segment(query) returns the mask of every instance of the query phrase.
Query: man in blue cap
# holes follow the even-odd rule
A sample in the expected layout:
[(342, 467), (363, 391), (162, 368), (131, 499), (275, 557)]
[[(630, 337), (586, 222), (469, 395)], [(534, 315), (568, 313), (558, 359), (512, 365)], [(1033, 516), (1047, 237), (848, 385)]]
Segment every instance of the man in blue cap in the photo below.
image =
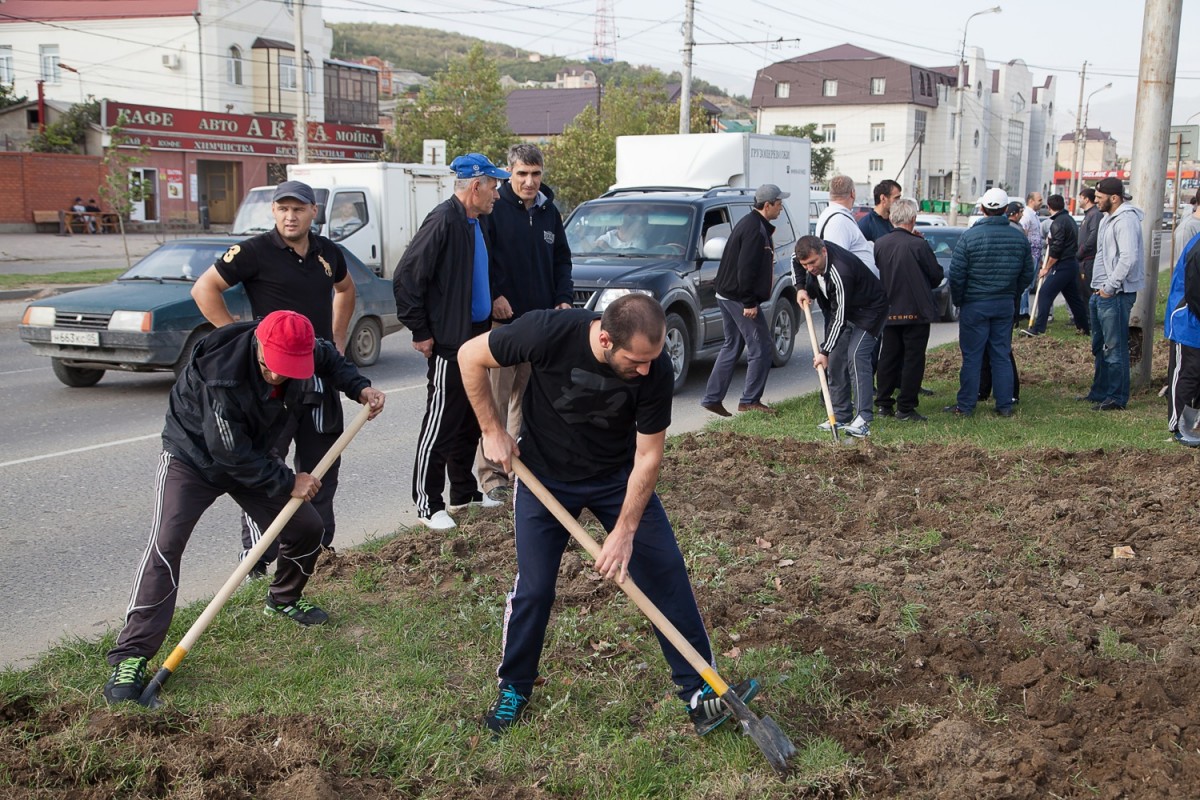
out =
[[(431, 210), (403, 254), (393, 278), (398, 318), (413, 333), (412, 347), (428, 359), (426, 408), (418, 440), (413, 473), (413, 498), (420, 522), (433, 530), (448, 530), (457, 526), (450, 514), (474, 506), (493, 507), (500, 503), (481, 493), (472, 470), (481, 431), (466, 395), (457, 362), (458, 350), (467, 340), (490, 329), (492, 316), (492, 293), (488, 251), (478, 219), (491, 213), (498, 196), (499, 180), (511, 177), (482, 154), (472, 153), (457, 157), (450, 165), (456, 176), (454, 196)], [(442, 495), (449, 476), (449, 506)]]

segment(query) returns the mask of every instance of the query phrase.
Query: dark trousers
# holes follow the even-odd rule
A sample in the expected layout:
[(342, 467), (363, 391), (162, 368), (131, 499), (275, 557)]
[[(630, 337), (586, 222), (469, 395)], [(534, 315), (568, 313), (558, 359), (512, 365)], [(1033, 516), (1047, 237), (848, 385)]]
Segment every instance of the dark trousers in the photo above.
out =
[[(148, 544), (137, 569), (124, 624), (114, 647), (107, 655), (108, 662), (114, 666), (124, 658), (138, 656), (152, 658), (162, 645), (172, 619), (178, 591), (181, 559), (194, 527), (205, 510), (219, 497), (227, 493), (265, 531), (291, 498), (287, 495), (269, 496), (258, 490), (221, 488), (209, 482), (188, 464), (164, 451), (160, 459), (155, 481), (155, 513)], [(310, 503), (303, 503), (279, 534), (280, 561), (268, 595), (279, 603), (290, 603), (299, 599), (316, 562), (323, 526), (320, 516)]]
[(1178, 432), (1181, 421), (1181, 416), (1184, 406), (1200, 409), (1200, 350), (1171, 340), (1169, 350), (1168, 394), (1169, 408), (1169, 431)]
[(962, 359), (957, 405), (964, 412), (972, 413), (978, 401), (983, 356), (986, 351), (990, 357), (994, 391), (997, 410), (1010, 409), (1014, 398), (1014, 383), (1011, 353), (1013, 321), (1011, 300), (993, 299), (968, 302), (960, 308), (959, 342)]
[(753, 319), (743, 315), (743, 303), (718, 297), (718, 304), (724, 324), (724, 340), (722, 348), (714, 364), (701, 403), (706, 404), (719, 403), (723, 401), (728, 390), (736, 363), (744, 349), (747, 353), (747, 370), (740, 404), (760, 403), (772, 363), (772, 342), (771, 333), (765, 313), (761, 306)]
[[(529, 697), (536, 679), (547, 626), (554, 599), (560, 561), (569, 538), (568, 532), (519, 479), (514, 499), (514, 518), (518, 573), (505, 609), (501, 661), (497, 674), (501, 684), (510, 683), (523, 695)], [(628, 575), (706, 661), (712, 663), (711, 648), (670, 522), (656, 493), (651, 496), (634, 539)], [(615, 525), (626, 496), (629, 471), (623, 470), (587, 481), (563, 482), (537, 476), (570, 513), (576, 517), (587, 507), (609, 532)], [(656, 629), (655, 631), (681, 698), (687, 700), (704, 684), (700, 675)]]
[(473, 471), (475, 453), (480, 441), (480, 429), (464, 388), (457, 362), (435, 355), (428, 360), (426, 409), (418, 439), (413, 474), (413, 498), (419, 517), (426, 518), (446, 507), (443, 494), (448, 474), (450, 485), (450, 504), (464, 504), (470, 501), (479, 489)]
[[(1091, 286), (1094, 270), (1094, 259), (1088, 259), (1079, 262), (1079, 269), (1078, 273), (1079, 279), (1078, 287), (1079, 295), (1084, 302), (1086, 309), (1090, 297), (1093, 292)], [(1090, 312), (1089, 314), (1089, 324), (1090, 322)]]
[[(979, 395), (979, 401), (985, 401), (990, 397), (992, 389), (992, 375), (990, 355), (989, 351), (985, 350), (983, 356), (980, 372)], [(1020, 389), (1020, 382), (1019, 373), (1013, 352), (1010, 346), (1009, 357), (1013, 375), (1013, 397), (1014, 403), (1019, 401)]]
[[(317, 428), (311, 411), (305, 411), (300, 414), (290, 417), (274, 447), (277, 454), (285, 462), (290, 446), (294, 441), (296, 450), (293, 466), (296, 473), (312, 471), (341, 435), (341, 426), (334, 432), (322, 433)], [(333, 504), (338, 484), (340, 461), (339, 457), (321, 479), (321, 488), (310, 503), (322, 518), (323, 528), (321, 544), (328, 547), (332, 544), (336, 527)], [(261, 527), (246, 513), (241, 514), (243, 557), (258, 543), (265, 528)], [(279, 549), (278, 538), (264, 553), (257, 566), (264, 569), (277, 558)]]
[(1035, 333), (1045, 333), (1047, 320), (1056, 297), (1061, 294), (1066, 302), (1076, 327), (1085, 332), (1090, 332), (1088, 307), (1078, 289), (1078, 263), (1073, 261), (1058, 262), (1045, 279), (1038, 293), (1035, 322), (1031, 330)]
[(914, 412), (919, 404), (919, 391), (923, 377), (926, 361), (926, 352), (930, 331), (930, 324), (888, 325), (883, 331), (877, 371), (877, 406), (891, 411), (893, 405), (892, 394), (899, 389), (895, 408), (901, 412)]

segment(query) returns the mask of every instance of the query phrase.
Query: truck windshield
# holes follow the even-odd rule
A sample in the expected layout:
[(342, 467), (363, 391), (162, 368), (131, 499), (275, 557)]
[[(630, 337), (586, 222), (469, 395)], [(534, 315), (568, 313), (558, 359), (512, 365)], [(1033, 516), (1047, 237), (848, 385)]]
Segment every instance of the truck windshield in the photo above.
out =
[(627, 202), (585, 204), (579, 207), (567, 223), (566, 232), (572, 254), (576, 256), (597, 256), (640, 257), (656, 255), (686, 256), (694, 249), (693, 232), (693, 208), (686, 206), (650, 202), (643, 199), (632, 199)]
[[(251, 235), (272, 230), (275, 226), (272, 210), (272, 197), (275, 190), (274, 186), (254, 187), (248, 192), (237, 212), (232, 228), (233, 235)], [(328, 199), (329, 193), (328, 189), (314, 189), (318, 206), (324, 206)]]

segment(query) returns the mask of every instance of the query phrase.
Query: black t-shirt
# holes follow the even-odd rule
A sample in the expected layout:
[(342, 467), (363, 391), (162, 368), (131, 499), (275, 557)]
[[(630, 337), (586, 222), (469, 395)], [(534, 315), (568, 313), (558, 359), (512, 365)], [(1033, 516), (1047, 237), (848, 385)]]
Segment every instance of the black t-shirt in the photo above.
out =
[(530, 362), (532, 366), (530, 381), (523, 400), (523, 424), (520, 439), (521, 458), (537, 473), (562, 481), (579, 481), (607, 474), (631, 464), (635, 452), (637, 433), (655, 434), (669, 427), (674, 377), (669, 355), (665, 349), (651, 365), (648, 375), (625, 381), (593, 354), (589, 339), (590, 323), (601, 315), (582, 309), (530, 311), (508, 325), (492, 330), (489, 341), (492, 354), (502, 366)]
[(333, 318), (332, 298), (333, 286), (345, 278), (347, 271), (344, 255), (338, 246), (326, 238), (310, 234), (308, 254), (302, 260), (276, 231), (272, 230), (230, 247), (214, 264), (219, 274), (230, 286), (242, 283), (248, 296), (254, 316), (260, 319), (277, 310), (290, 310), (305, 315), (313, 325), (317, 337), (333, 341)]

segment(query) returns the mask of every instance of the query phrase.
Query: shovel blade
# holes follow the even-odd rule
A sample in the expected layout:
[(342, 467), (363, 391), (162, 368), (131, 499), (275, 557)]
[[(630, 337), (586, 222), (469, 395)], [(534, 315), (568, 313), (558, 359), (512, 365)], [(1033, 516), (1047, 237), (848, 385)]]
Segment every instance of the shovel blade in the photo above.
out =
[(771, 766), (781, 778), (787, 776), (790, 771), (789, 760), (797, 753), (794, 745), (786, 735), (770, 717), (758, 718), (732, 690), (721, 697), (740, 724), (745, 734), (751, 737)]

